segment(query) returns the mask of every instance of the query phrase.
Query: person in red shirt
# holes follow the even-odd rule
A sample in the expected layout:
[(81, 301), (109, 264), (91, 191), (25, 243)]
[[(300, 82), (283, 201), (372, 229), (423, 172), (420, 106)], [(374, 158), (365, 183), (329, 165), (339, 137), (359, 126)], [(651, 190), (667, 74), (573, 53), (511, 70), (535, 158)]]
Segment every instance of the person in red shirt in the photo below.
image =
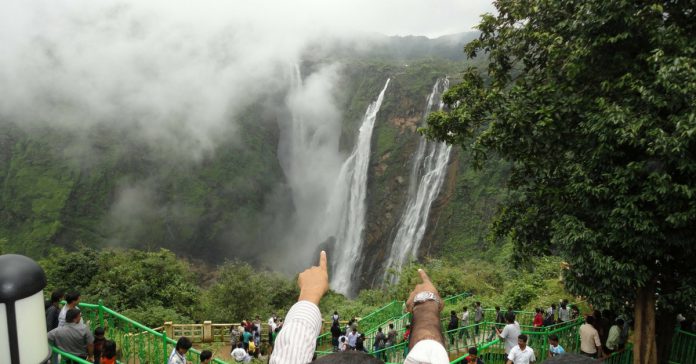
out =
[(535, 327), (539, 327), (543, 326), (543, 318), (542, 309), (540, 308), (536, 308), (536, 313), (534, 318), (533, 325)]
[(477, 356), (477, 348), (475, 347), (470, 347), (468, 350), (469, 355), (468, 356), (464, 358), (464, 363), (471, 364), (484, 364), (482, 360)]

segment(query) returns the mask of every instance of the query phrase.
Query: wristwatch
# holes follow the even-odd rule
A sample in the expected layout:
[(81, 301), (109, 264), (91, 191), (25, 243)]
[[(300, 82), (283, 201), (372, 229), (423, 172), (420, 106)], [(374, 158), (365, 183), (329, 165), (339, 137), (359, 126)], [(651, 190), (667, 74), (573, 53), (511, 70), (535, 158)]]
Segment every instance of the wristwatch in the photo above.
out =
[(429, 301), (435, 301), (439, 306), (441, 302), (441, 301), (435, 293), (428, 291), (424, 291), (419, 293), (414, 297), (413, 304), (415, 306), (421, 303)]

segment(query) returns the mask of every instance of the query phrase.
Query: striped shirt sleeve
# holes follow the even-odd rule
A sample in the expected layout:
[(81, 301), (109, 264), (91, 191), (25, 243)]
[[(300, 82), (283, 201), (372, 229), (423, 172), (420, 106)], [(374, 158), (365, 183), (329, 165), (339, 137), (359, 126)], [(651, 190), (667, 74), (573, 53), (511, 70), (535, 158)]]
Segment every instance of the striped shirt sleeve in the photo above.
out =
[(320, 333), (322, 321), (319, 308), (314, 304), (308, 301), (300, 301), (294, 304), (286, 316), (283, 326), (278, 335), (275, 341), (273, 351), (268, 364), (305, 364), (311, 362), (316, 346), (316, 338)]

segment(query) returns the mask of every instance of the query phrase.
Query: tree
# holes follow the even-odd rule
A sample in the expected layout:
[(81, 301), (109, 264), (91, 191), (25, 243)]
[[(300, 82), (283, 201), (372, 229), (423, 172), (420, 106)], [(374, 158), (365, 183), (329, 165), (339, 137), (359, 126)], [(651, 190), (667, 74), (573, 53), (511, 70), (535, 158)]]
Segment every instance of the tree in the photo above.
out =
[(297, 299), (299, 291), (294, 280), (290, 280), (277, 273), (256, 270), (247, 263), (239, 262), (228, 262), (219, 269), (219, 275), (216, 281), (202, 296), (203, 308), (202, 312), (205, 318), (217, 322), (239, 322), (245, 319), (252, 319), (257, 315), (265, 316), (275, 312), (282, 313), (287, 311)]
[(497, 15), (485, 14), (478, 26), (481, 36), (466, 46), (467, 56), (488, 55), (488, 68), (484, 75), (472, 68), (463, 74), (463, 80), (443, 97), (451, 111), (431, 114), (425, 132), (427, 136), (466, 147), (480, 162), (492, 153), (513, 163), (508, 184), (510, 191), (498, 217), (494, 231), (514, 240), (517, 258), (523, 260), (543, 254), (558, 254), (565, 258), (569, 267), (564, 274), (566, 288), (601, 307), (624, 308), (626, 301), (635, 314), (634, 363), (665, 362), (674, 326), (674, 314), (689, 309), (689, 300), (696, 296), (696, 254), (693, 249), (696, 238), (696, 26), (694, 2), (679, 2), (496, 0)]

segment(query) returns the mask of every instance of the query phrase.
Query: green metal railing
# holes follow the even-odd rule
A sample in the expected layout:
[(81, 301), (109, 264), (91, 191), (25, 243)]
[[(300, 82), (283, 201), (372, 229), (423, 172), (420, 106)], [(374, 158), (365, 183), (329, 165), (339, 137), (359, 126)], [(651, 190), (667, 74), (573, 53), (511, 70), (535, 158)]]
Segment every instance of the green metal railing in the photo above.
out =
[(67, 362), (67, 360), (71, 360), (75, 363), (84, 364), (94, 364), (82, 358), (81, 358), (63, 351), (54, 346), (51, 346), (52, 353), (60, 355), (61, 361), (60, 359), (60, 364), (68, 363)]
[[(460, 356), (451, 363), (460, 363), (468, 354), (468, 348), (473, 346), (477, 347), (480, 357), (488, 364), (506, 364), (504, 345), (497, 337), (492, 341), (486, 340), (496, 323), (485, 321), (484, 322), (446, 331), (444, 335), (448, 351), (451, 355), (456, 354)], [(559, 336), (559, 344), (568, 352), (579, 352), (579, 338), (578, 329), (583, 320), (576, 319), (565, 323), (531, 329), (522, 329), (522, 333), (528, 335), (528, 346), (534, 350), (537, 356), (537, 364), (546, 360), (549, 345), (548, 337), (553, 334)], [(475, 329), (479, 327), (479, 334), (475, 335)]]
[(624, 349), (613, 353), (606, 358), (602, 359), (603, 363), (608, 364), (633, 364), (633, 351), (632, 353), (633, 345), (628, 343)]
[[(376, 331), (378, 327), (402, 314), (403, 306), (404, 301), (391, 301), (391, 302), (372, 312), (358, 321), (361, 331)], [(317, 337), (317, 348), (323, 348), (331, 344), (332, 337), (328, 327), (324, 327), (323, 330), (325, 333)]]
[[(482, 344), (477, 347), (478, 355), (485, 363), (490, 364), (501, 363), (505, 363), (506, 358), (504, 349), (504, 345), (499, 339), (495, 339), (495, 340)], [(450, 362), (452, 364), (463, 363), (468, 353), (463, 353), (463, 355), (456, 359)]]
[(675, 333), (672, 342), (669, 360), (669, 364), (679, 364), (696, 363), (696, 334), (677, 329)]
[(359, 324), (362, 330), (374, 329), (379, 325), (388, 320), (400, 316), (403, 312), (403, 301), (392, 301), (392, 302), (360, 319)]
[[(156, 331), (106, 307), (100, 301), (99, 304), (80, 303), (80, 307), (84, 321), (93, 330), (97, 327), (105, 328), (105, 336), (109, 339), (115, 341), (121, 354), (120, 358), (122, 362), (159, 363), (166, 364), (170, 355), (176, 344), (174, 338), (167, 337), (166, 333)], [(193, 348), (188, 351), (186, 357), (188, 362), (195, 364), (200, 364), (200, 351)], [(212, 361), (217, 364), (228, 364), (218, 358)]]

